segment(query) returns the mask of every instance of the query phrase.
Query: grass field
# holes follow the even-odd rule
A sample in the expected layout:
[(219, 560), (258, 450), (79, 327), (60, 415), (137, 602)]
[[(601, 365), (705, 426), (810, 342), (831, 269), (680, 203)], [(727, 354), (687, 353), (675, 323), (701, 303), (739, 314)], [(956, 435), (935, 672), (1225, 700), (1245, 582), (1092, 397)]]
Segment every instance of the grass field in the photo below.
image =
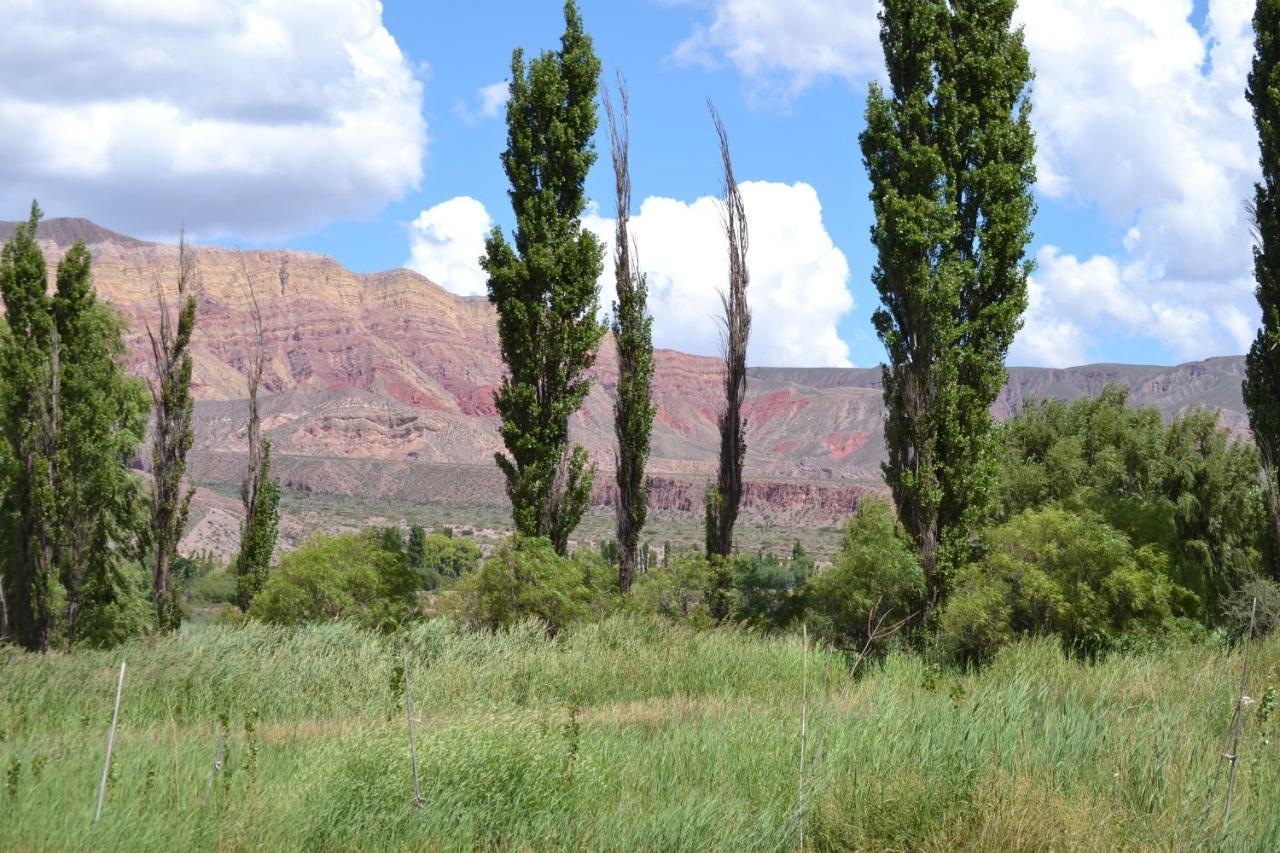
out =
[[(798, 637), (766, 638), (728, 630), (701, 633), (634, 618), (617, 618), (548, 640), (532, 625), (498, 636), (459, 633), (443, 620), (419, 624), (408, 634), (422, 801), (415, 809), (399, 642), (338, 624), (288, 631), (260, 627), (190, 626), (178, 637), (132, 643), (108, 653), (37, 656), (0, 651), (0, 850), (421, 849), (795, 850), (838, 850), (1097, 850), (1280, 850), (1280, 725), (1266, 691), (1280, 682), (1280, 639), (1255, 643), (1238, 769), (1230, 823), (1220, 827), (1226, 783), (1222, 751), (1240, 678), (1240, 652), (1204, 646), (1109, 659), (1095, 666), (1068, 660), (1048, 641), (1009, 648), (978, 675), (933, 670), (916, 657), (899, 654), (851, 679), (846, 659), (828, 650), (810, 653), (807, 755), (802, 796), (799, 769), (803, 652)], [(104, 816), (91, 827), (119, 660), (129, 663)], [(225, 733), (225, 767), (215, 778), (210, 774)]]

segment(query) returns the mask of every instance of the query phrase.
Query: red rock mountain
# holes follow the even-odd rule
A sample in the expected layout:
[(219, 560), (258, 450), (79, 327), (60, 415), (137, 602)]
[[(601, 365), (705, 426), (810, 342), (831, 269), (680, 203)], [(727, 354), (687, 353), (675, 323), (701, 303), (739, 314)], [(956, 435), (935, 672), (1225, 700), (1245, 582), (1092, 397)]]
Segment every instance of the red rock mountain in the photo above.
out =
[[(286, 250), (246, 251), (198, 248), (199, 318), (194, 344), (199, 478), (210, 485), (238, 480), (244, 443), (243, 369), (249, 337), (249, 281), (264, 309), (269, 348), (263, 421), (287, 486), (300, 490), (424, 501), (456, 500), (498, 505), (505, 499), (491, 457), (501, 447), (491, 395), (502, 374), (493, 310), (486, 299), (458, 297), (405, 268), (377, 274), (354, 274), (327, 256)], [(796, 522), (831, 522), (845, 515), (864, 491), (880, 488), (882, 410), (879, 369), (755, 368), (750, 373), (747, 407), (747, 512), (775, 511)], [(650, 468), (657, 478), (653, 502), (674, 512), (700, 512), (702, 484), (714, 468), (719, 391), (718, 361), (671, 351), (658, 352), (654, 394), (659, 405)], [(994, 411), (1003, 417), (1034, 396), (1074, 398), (1118, 381), (1133, 389), (1133, 400), (1174, 414), (1197, 402), (1220, 407), (1227, 427), (1247, 426), (1239, 393), (1243, 359), (1227, 357), (1173, 367), (1098, 365), (1060, 370), (1016, 368)], [(79, 219), (51, 219), (42, 223), (39, 238), (52, 261), (79, 238), (93, 249), (95, 285), (130, 320), (131, 370), (148, 372), (145, 326), (156, 317), (156, 286), (173, 287), (178, 249), (132, 239)], [(611, 343), (606, 340), (594, 372), (597, 382), (572, 428), (605, 469), (612, 460), (611, 403), (617, 375)], [(597, 498), (609, 502), (611, 477), (602, 474)], [(12, 224), (0, 224), (0, 239), (12, 233)]]

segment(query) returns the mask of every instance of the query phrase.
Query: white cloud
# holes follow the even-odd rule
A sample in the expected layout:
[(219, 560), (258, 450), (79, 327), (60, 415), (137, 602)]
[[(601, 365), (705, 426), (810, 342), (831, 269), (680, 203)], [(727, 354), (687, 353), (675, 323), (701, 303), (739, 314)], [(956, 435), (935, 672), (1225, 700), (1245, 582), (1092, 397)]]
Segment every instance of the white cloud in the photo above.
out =
[(0, 201), (10, 219), (23, 214), (34, 195), (51, 214), (90, 216), (116, 228), (146, 235), (173, 233), (181, 221), (197, 236), (284, 237), (337, 219), (370, 215), (419, 185), (426, 138), (421, 85), (382, 19), (378, 0), (78, 0), (12, 0), (0, 31)]
[(474, 198), (464, 196), (451, 199), (422, 212), (410, 225), (410, 258), (405, 265), (450, 291), (462, 295), (478, 295), (486, 293), (486, 276), (478, 262), (484, 251), (484, 237), (494, 224), (483, 204)]
[[(854, 306), (848, 286), (849, 268), (845, 256), (834, 244), (823, 223), (821, 205), (815, 189), (803, 183), (744, 182), (741, 188), (748, 219), (749, 239), (748, 261), (751, 277), (747, 298), (753, 315), (749, 355), (751, 364), (785, 366), (849, 366), (849, 349), (838, 333), (838, 323)], [(722, 206), (718, 198), (702, 197), (691, 203), (653, 196), (645, 200), (630, 222), (641, 269), (647, 274), (650, 310), (653, 314), (655, 346), (712, 356), (720, 352), (720, 292), (728, 283), (727, 247), (722, 229)], [(592, 215), (583, 220), (606, 244), (612, 257), (614, 220)], [(615, 295), (611, 263), (602, 278), (602, 304), (610, 305)]]
[(500, 81), (480, 88), (477, 93), (479, 104), (479, 114), (485, 118), (494, 118), (498, 116), (509, 99), (509, 84), (505, 81)]
[(1112, 223), (1128, 233), (1126, 252), (1152, 267), (1154, 274), (1174, 280), (1223, 280), (1247, 274), (1252, 259), (1244, 205), (1258, 172), (1256, 136), (1243, 88), (1252, 52), (1252, 0), (1214, 0), (1209, 6), (1205, 36), (1190, 22), (1192, 0), (1043, 0), (1021, 5), (1019, 13), (1037, 72), (1034, 95), (1040, 162), (1055, 179), (1040, 187), (1045, 194), (1095, 203)]
[(479, 88), (475, 93), (473, 103), (463, 99), (455, 99), (453, 107), (455, 114), (468, 124), (475, 124), (481, 121), (498, 117), (502, 112), (509, 98), (509, 82), (499, 81)]
[(1012, 363), (1060, 367), (1100, 360), (1102, 347), (1130, 339), (1156, 343), (1176, 358), (1190, 359), (1245, 351), (1256, 327), (1252, 318), (1237, 306), (1252, 304), (1252, 279), (1241, 277), (1221, 282), (1203, 281), (1187, 282), (1158, 277), (1143, 261), (1131, 259), (1122, 264), (1112, 258), (1099, 255), (1083, 260), (1047, 245), (1037, 254), (1037, 269), (1029, 284), (1029, 303), (1024, 325), (1011, 350)]
[[(1116, 333), (1157, 344), (1167, 353), (1189, 358), (1244, 351), (1252, 337), (1258, 314), (1250, 283), (1251, 239), (1243, 207), (1258, 173), (1256, 136), (1243, 89), (1252, 54), (1252, 0), (1210, 0), (1202, 31), (1191, 22), (1193, 0), (1028, 0), (1017, 7), (1036, 74), (1033, 93), (1040, 195), (1079, 208), (1077, 216), (1098, 217), (1123, 238), (1122, 249), (1082, 260), (1048, 246), (1036, 279), (1038, 291), (1013, 356), (1051, 365), (1097, 351)], [(858, 89), (883, 73), (873, 0), (808, 0), (786, 4), (767, 0), (695, 0), (711, 9), (711, 22), (695, 31), (677, 50), (677, 58), (731, 62), (751, 88), (794, 94), (822, 77), (844, 78)]]
[(879, 74), (882, 67), (876, 0), (682, 0), (713, 8), (712, 22), (700, 26), (674, 50), (676, 60), (685, 63), (714, 65), (723, 57), (728, 59), (758, 93), (780, 89), (794, 95), (821, 77), (836, 76), (855, 81)]
[[(838, 323), (853, 307), (847, 260), (826, 231), (817, 192), (808, 184), (745, 182), (741, 186), (748, 217), (750, 242), (748, 260), (752, 277), (747, 297), (754, 316), (749, 354), (752, 365), (848, 366), (850, 349), (838, 335)], [(653, 196), (645, 200), (631, 220), (634, 245), (649, 286), (649, 308), (654, 317), (654, 345), (707, 356), (720, 353), (720, 291), (728, 281), (727, 249), (722, 230), (720, 200), (705, 196), (690, 203)], [(461, 196), (424, 211), (411, 226), (411, 267), (456, 293), (484, 293), (485, 277), (479, 266), (484, 234), (491, 225), (490, 215), (477, 200)], [(614, 222), (593, 212), (584, 217), (584, 225), (596, 233), (608, 247), (601, 287), (601, 307), (607, 312), (616, 295), (611, 262)]]

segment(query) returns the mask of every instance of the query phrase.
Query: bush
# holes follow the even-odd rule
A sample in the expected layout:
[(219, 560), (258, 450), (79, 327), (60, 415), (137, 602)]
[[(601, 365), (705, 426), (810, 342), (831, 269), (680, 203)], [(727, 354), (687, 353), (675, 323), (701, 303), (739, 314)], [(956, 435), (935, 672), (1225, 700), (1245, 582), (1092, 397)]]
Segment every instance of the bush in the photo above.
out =
[(732, 616), (735, 620), (754, 628), (783, 629), (804, 613), (803, 587), (814, 570), (814, 562), (801, 552), (798, 558), (784, 559), (771, 555), (740, 556), (733, 561), (732, 582), (735, 592)]
[[(1251, 618), (1253, 622), (1253, 636), (1264, 636), (1280, 630), (1280, 583), (1268, 579), (1260, 578), (1247, 583), (1228, 600), (1225, 607), (1226, 622), (1230, 633), (1234, 638), (1243, 638), (1249, 633)], [(1256, 615), (1252, 610), (1255, 597), (1257, 601)]]
[(627, 602), (631, 608), (645, 612), (656, 613), (673, 622), (693, 625), (697, 627), (710, 627), (714, 622), (710, 614), (709, 595), (713, 582), (712, 565), (699, 554), (673, 555), (666, 566), (655, 568), (636, 577)]
[(921, 607), (925, 591), (923, 574), (916, 552), (902, 533), (892, 509), (886, 500), (863, 500), (846, 526), (840, 549), (831, 567), (816, 574), (809, 582), (805, 593), (810, 623), (818, 635), (837, 648), (862, 650), (867, 644), (869, 626), (884, 616), (885, 624), (895, 623), (916, 613)]
[(422, 588), (433, 589), (439, 586), (441, 582), (453, 581), (474, 570), (481, 564), (481, 551), (474, 542), (440, 534), (432, 534), (424, 537), (421, 542), (420, 567), (415, 567), (419, 574)]
[(557, 555), (548, 539), (518, 536), (503, 541), (478, 569), (463, 576), (443, 602), (445, 608), (473, 627), (491, 630), (505, 629), (529, 617), (540, 619), (551, 633), (556, 633), (573, 622), (591, 615), (598, 569), (584, 559), (570, 559)]
[(151, 580), (149, 572), (138, 562), (123, 562), (105, 579), (87, 581), (82, 593), (82, 613), (79, 620), (77, 644), (97, 648), (109, 648), (149, 632), (154, 626), (154, 606), (151, 594)]
[(383, 549), (383, 533), (375, 530), (361, 533), (314, 537), (295, 551), (284, 556), (252, 604), (250, 615), (262, 621), (286, 625), (307, 622), (349, 618), (369, 627), (385, 630), (404, 622), (413, 606), (418, 581), (401, 556)]
[(237, 586), (237, 577), (228, 570), (216, 570), (203, 575), (184, 585), (186, 600), (189, 605), (199, 607), (233, 602), (236, 598)]
[(1181, 627), (1178, 618), (1199, 608), (1194, 595), (1170, 581), (1166, 557), (1150, 545), (1135, 550), (1126, 536), (1092, 514), (1046, 509), (1023, 512), (986, 535), (987, 556), (962, 570), (940, 618), (940, 640), (945, 651), (957, 661), (975, 663), (987, 660), (998, 648), (1018, 635), (1058, 635), (1067, 648), (1091, 655), (1123, 643), (1155, 638)]
[(1128, 389), (1111, 385), (1098, 396), (1065, 403), (1054, 401), (1033, 402), (999, 428), (1003, 454), (996, 490), (998, 521), (1007, 521), (1023, 511), (1052, 507), (1095, 514), (1126, 535), (1135, 547), (1150, 545), (1167, 556), (1171, 576), (1198, 595), (1204, 606), (1200, 616), (1210, 624), (1221, 620), (1224, 600), (1261, 572), (1265, 522), (1264, 504), (1258, 481), (1258, 453), (1252, 443), (1220, 429), (1218, 412), (1193, 407), (1166, 427), (1157, 409), (1128, 407)]

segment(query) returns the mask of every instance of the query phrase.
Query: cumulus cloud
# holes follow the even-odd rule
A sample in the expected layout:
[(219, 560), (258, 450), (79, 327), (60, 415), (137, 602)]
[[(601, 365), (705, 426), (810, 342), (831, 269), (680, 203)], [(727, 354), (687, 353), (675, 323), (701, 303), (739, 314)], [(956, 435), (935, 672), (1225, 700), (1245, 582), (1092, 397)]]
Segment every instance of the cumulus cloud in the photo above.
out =
[[(821, 205), (816, 191), (806, 183), (746, 182), (740, 185), (748, 219), (750, 284), (747, 297), (753, 316), (748, 358), (752, 364), (783, 366), (849, 366), (849, 347), (838, 335), (838, 321), (854, 307), (848, 285), (849, 267), (845, 256), (834, 244), (823, 223)], [(719, 198), (703, 197), (691, 203), (653, 196), (645, 200), (630, 222), (641, 269), (646, 273), (656, 346), (705, 355), (718, 355), (721, 346), (718, 319), (722, 313), (719, 294), (728, 282), (727, 248), (722, 229), (722, 206)], [(614, 220), (591, 215), (583, 221), (606, 243), (612, 255)], [(601, 279), (602, 301), (611, 305), (615, 291), (611, 266)]]
[(0, 201), (11, 217), (22, 215), (34, 195), (50, 213), (94, 217), (114, 227), (144, 235), (172, 233), (181, 221), (197, 236), (285, 237), (337, 219), (370, 215), (419, 185), (427, 135), (421, 111), (422, 87), (382, 19), (378, 0), (141, 0), (85, 3), (74, 0), (13, 0), (0, 31)]
[[(1243, 91), (1252, 53), (1252, 0), (1211, 0), (1203, 25), (1192, 24), (1193, 0), (1039, 0), (1020, 4), (1018, 14), (1037, 75), (1033, 89), (1040, 195), (1078, 208), (1082, 217), (1098, 216), (1123, 239), (1116, 250), (1081, 259), (1047, 246), (1033, 287), (1032, 308), (1013, 356), (1049, 365), (1092, 355), (1118, 333), (1153, 342), (1170, 355), (1192, 358), (1245, 350), (1259, 316), (1250, 285), (1251, 241), (1244, 205), (1258, 172), (1256, 137)], [(700, 0), (712, 17), (677, 48), (676, 57), (731, 63), (752, 87), (795, 93), (822, 77), (844, 78), (859, 88), (882, 72), (873, 0), (813, 0), (784, 4), (760, 0)]]
[(1014, 363), (1060, 367), (1097, 360), (1104, 346), (1124, 339), (1154, 342), (1175, 358), (1192, 359), (1218, 354), (1239, 353), (1247, 349), (1256, 328), (1256, 318), (1240, 307), (1252, 305), (1253, 281), (1245, 276), (1220, 281), (1182, 281), (1159, 276), (1142, 260), (1130, 258), (1122, 262), (1101, 254), (1083, 260), (1049, 245), (1037, 253), (1037, 270), (1029, 284), (1029, 303), (1024, 326), (1010, 352)]
[(675, 60), (688, 64), (714, 65), (726, 58), (758, 92), (797, 93), (821, 77), (836, 76), (855, 81), (879, 74), (883, 64), (878, 39), (877, 0), (793, 0), (783, 3), (772, 0), (675, 0), (711, 8), (712, 20), (700, 26), (674, 50)]
[[(748, 182), (741, 185), (750, 231), (749, 264), (752, 278), (747, 297), (754, 317), (748, 358), (757, 365), (844, 366), (850, 364), (848, 346), (838, 337), (838, 323), (853, 307), (847, 260), (826, 231), (817, 192), (807, 184)], [(631, 219), (634, 244), (649, 286), (649, 308), (654, 317), (654, 345), (708, 356), (720, 353), (719, 293), (728, 280), (727, 250), (721, 225), (722, 205), (717, 198), (705, 197), (689, 202), (651, 196)], [(456, 293), (483, 293), (485, 278), (478, 261), (491, 220), (481, 203), (466, 197), (446, 201), (421, 214), (411, 228), (411, 266)], [(608, 311), (616, 295), (611, 262), (615, 221), (592, 212), (583, 221), (607, 246), (606, 268), (600, 280), (602, 309)]]
[(484, 251), (484, 238), (493, 223), (484, 205), (474, 198), (463, 196), (448, 200), (422, 212), (410, 225), (410, 258), (405, 265), (452, 292), (467, 296), (486, 294), (486, 277), (478, 262)]

